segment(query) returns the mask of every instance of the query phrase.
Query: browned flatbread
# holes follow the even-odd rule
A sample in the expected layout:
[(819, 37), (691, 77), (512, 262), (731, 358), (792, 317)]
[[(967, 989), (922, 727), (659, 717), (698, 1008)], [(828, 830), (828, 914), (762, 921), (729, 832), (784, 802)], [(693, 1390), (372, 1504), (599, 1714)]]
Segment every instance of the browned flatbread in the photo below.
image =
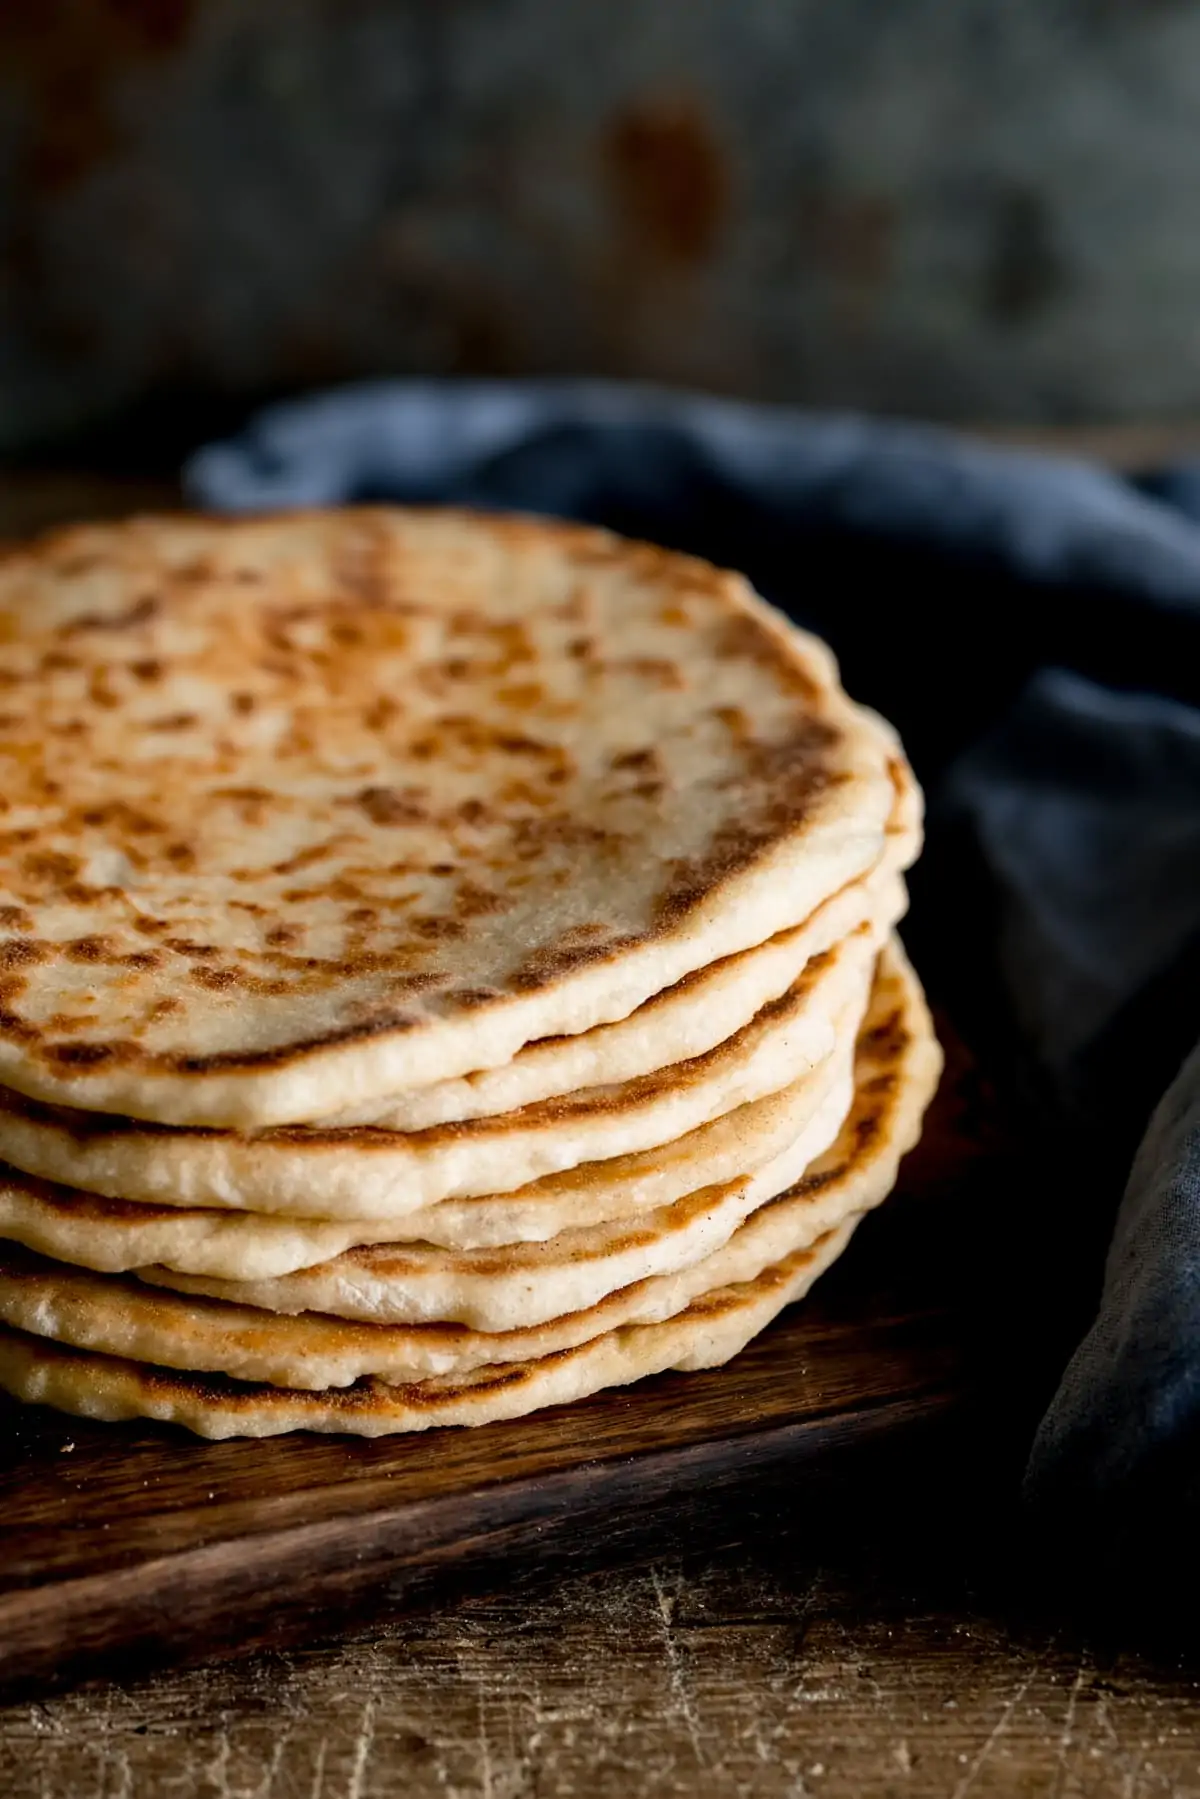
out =
[(530, 1361), (480, 1367), (472, 1373), (396, 1386), (371, 1378), (318, 1393), (184, 1373), (73, 1349), (0, 1326), (0, 1388), (18, 1397), (86, 1417), (112, 1421), (139, 1417), (180, 1424), (208, 1438), (263, 1437), (301, 1430), (375, 1436), (447, 1425), (476, 1425), (514, 1418), (670, 1369), (700, 1369), (730, 1359), (788, 1303), (800, 1297), (844, 1248), (858, 1220), (852, 1218), (808, 1248), (787, 1257), (751, 1282), (705, 1294), (684, 1311), (662, 1323), (624, 1327), (592, 1338), (575, 1348)]
[(397, 1217), (448, 1198), (507, 1192), (545, 1176), (585, 1165), (602, 1173), (605, 1162), (674, 1141), (729, 1112), (792, 1084), (827, 1061), (840, 1040), (848, 1053), (869, 987), (880, 931), (868, 922), (810, 962), (792, 988), (730, 1038), (705, 1054), (614, 1087), (588, 1090), (509, 1113), (411, 1134), (360, 1127), (290, 1126), (254, 1133), (173, 1127), (52, 1107), (14, 1095), (0, 1104), (0, 1148), (7, 1160), (26, 1171), (122, 1199), (186, 1207), (203, 1206), (328, 1219)]
[(634, 1217), (670, 1205), (703, 1187), (723, 1186), (753, 1173), (788, 1151), (838, 1078), (838, 1061), (834, 1058), (778, 1093), (739, 1108), (667, 1145), (550, 1175), (510, 1192), (446, 1201), (387, 1219), (322, 1220), (256, 1213), (128, 1202), (45, 1181), (0, 1164), (0, 1236), (56, 1259), (110, 1274), (158, 1262), (182, 1272), (226, 1279), (267, 1279), (326, 1261), (356, 1244), (390, 1242), (424, 1242), (459, 1250), (487, 1249), (517, 1242), (542, 1242), (564, 1231)]
[(313, 1390), (349, 1385), (369, 1375), (402, 1386), (434, 1376), (462, 1376), (486, 1365), (545, 1358), (627, 1325), (660, 1323), (686, 1309), (710, 1290), (754, 1282), (768, 1269), (879, 1202), (894, 1184), (898, 1162), (917, 1136), (923, 1111), (936, 1083), (941, 1059), (915, 979), (898, 960), (879, 979), (857, 1048), (855, 1102), (834, 1144), (788, 1191), (758, 1207), (722, 1246), (697, 1261), (618, 1289), (590, 1308), (497, 1334), (450, 1323), (402, 1326), (349, 1322), (311, 1312), (293, 1316), (270, 1314), (243, 1304), (156, 1291), (135, 1280), (98, 1277), (19, 1250), (0, 1251), (0, 1323), (105, 1354), (183, 1370), (224, 1373), (245, 1380)]
[(35, 1097), (163, 1122), (245, 1128), (313, 1118), (508, 1061), (525, 1043), (617, 1020), (692, 971), (786, 930), (880, 860), (893, 799), (894, 735), (842, 695), (829, 653), (757, 601), (743, 580), (704, 563), (577, 526), (443, 512), (366, 509), (234, 522), (182, 517), (80, 527), (0, 557), (0, 754), (7, 825), (0, 839), (0, 1081)]

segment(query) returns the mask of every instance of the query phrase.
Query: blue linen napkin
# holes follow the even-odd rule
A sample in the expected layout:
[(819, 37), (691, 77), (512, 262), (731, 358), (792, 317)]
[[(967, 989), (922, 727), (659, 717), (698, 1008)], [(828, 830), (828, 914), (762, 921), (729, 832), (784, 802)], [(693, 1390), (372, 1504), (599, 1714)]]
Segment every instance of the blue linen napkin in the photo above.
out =
[[(1176, 1555), (1189, 1531), (1200, 1474), (1200, 472), (1182, 466), (1134, 482), (1082, 462), (991, 447), (932, 428), (802, 412), (591, 381), (441, 383), (417, 380), (352, 388), (267, 410), (234, 441), (202, 449), (185, 472), (193, 500), (232, 511), (390, 498), (522, 509), (590, 520), (742, 567), (764, 594), (833, 643), (850, 689), (896, 721), (930, 796), (930, 854), (917, 872), (913, 916), (924, 968), (941, 960), (964, 1007), (988, 1014), (980, 971), (995, 948), (1008, 998), (1007, 1039), (1027, 1057), (1049, 1114), (1092, 1153), (1073, 1162), (1096, 1217), (1127, 1175), (1093, 1323), (1072, 1357), (1032, 1446), (1025, 1489), (1045, 1517), (1063, 1513), (1121, 1545), (1134, 1581), (1145, 1576), (1152, 1517), (1155, 1551)], [(964, 839), (986, 872), (995, 920), (965, 918), (957, 864), (939, 849)]]

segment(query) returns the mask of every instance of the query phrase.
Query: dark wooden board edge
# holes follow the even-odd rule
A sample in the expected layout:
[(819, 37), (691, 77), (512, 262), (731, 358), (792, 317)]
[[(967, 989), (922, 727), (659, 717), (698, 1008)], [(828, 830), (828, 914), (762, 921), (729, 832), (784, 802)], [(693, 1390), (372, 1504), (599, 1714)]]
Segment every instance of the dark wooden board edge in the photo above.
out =
[[(582, 1558), (620, 1537), (634, 1554), (652, 1515), (690, 1522), (734, 1487), (774, 1469), (799, 1508), (865, 1445), (910, 1442), (947, 1419), (953, 1435), (992, 1410), (996, 1334), (985, 1282), (965, 1277), (979, 1261), (980, 1227), (1003, 1162), (970, 1101), (976, 1072), (966, 1063), (944, 1082), (922, 1148), (906, 1163), (898, 1195), (862, 1228), (845, 1259), (821, 1282), (815, 1299), (791, 1309), (725, 1369), (659, 1377), (507, 1425), (371, 1443), (304, 1437), (205, 1446), (168, 1427), (101, 1427), (18, 1406), (0, 1475), (0, 1692), (27, 1693), (144, 1666), (311, 1641), (423, 1602), (437, 1581), (506, 1578), (514, 1556)], [(1012, 1388), (1013, 1358), (1004, 1355), (1003, 1384)], [(728, 1502), (724, 1528), (736, 1527), (738, 1507)]]
[(549, 1537), (595, 1532), (606, 1519), (614, 1529), (701, 1490), (711, 1495), (783, 1463), (798, 1470), (818, 1459), (827, 1473), (834, 1457), (883, 1436), (929, 1424), (963, 1405), (963, 1389), (954, 1381), (901, 1401), (886, 1401), (681, 1448), (641, 1453), (501, 1483), (484, 1491), (407, 1503), (191, 1548), (127, 1567), (0, 1594), (0, 1696), (7, 1698), (122, 1670), (289, 1645), (331, 1633), (348, 1622), (403, 1610), (407, 1595), (438, 1568), (468, 1560), (478, 1569), (533, 1545), (550, 1554)]

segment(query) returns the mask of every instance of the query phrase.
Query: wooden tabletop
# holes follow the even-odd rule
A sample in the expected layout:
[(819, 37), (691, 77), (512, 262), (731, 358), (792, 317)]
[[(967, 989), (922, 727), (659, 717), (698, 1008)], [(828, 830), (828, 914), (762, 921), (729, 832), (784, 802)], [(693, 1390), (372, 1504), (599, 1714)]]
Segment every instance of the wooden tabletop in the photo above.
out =
[(440, 1602), (353, 1642), (128, 1682), (0, 1711), (0, 1790), (7, 1799), (431, 1799), (665, 1795), (941, 1799), (1011, 1795), (1032, 1799), (1146, 1799), (1200, 1794), (1200, 1686), (1187, 1668), (1110, 1650), (1032, 1614), (1004, 1550), (1004, 1520), (946, 1475), (941, 1488), (902, 1496), (903, 1470), (858, 1486), (859, 1502), (815, 1510), (782, 1487), (745, 1501), (726, 1522), (739, 1539), (725, 1549), (663, 1543), (644, 1564), (508, 1574), (500, 1592)]
[[(403, 1615), (354, 1638), (313, 1647), (148, 1676), (121, 1676), (84, 1690), (0, 1707), (0, 1796), (12, 1799), (425, 1799), (673, 1795), (952, 1799), (1011, 1793), (1058, 1799), (1200, 1798), (1200, 1668), (1105, 1643), (1040, 1598), (1018, 1543), (1010, 1486), (1017, 1446), (992, 1440), (986, 1417), (895, 1453), (873, 1449), (818, 1488), (779, 1471), (633, 1526), (627, 1517), (542, 1560), (534, 1550), (480, 1577), (457, 1570)], [(172, 503), (171, 486), (68, 475), (0, 477), (0, 536), (70, 517)]]

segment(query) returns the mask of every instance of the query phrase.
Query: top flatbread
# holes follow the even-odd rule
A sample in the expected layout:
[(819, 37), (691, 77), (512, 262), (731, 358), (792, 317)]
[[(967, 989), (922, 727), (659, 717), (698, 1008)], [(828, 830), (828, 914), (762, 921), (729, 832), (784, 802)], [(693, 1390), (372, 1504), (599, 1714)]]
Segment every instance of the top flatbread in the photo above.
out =
[(0, 558), (0, 1081), (31, 1096), (168, 1123), (246, 1128), (306, 1120), (508, 1061), (526, 1042), (611, 1022), (700, 967), (785, 931), (878, 862), (894, 797), (892, 733), (842, 696), (826, 649), (787, 626), (730, 573), (588, 529), (529, 521), (379, 509), (238, 522), (165, 518), (70, 530)]

